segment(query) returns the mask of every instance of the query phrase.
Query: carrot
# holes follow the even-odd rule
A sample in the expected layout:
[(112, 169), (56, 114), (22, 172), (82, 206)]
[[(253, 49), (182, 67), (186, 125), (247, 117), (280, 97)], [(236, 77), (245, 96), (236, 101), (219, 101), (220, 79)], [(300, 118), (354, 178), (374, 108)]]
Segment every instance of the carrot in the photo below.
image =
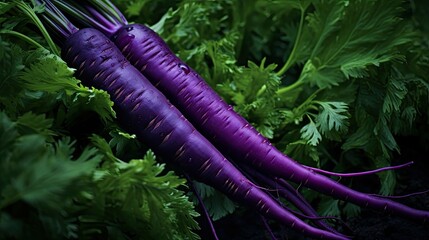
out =
[(81, 10), (63, 0), (57, 2), (83, 22), (100, 29), (103, 33), (111, 38), (122, 52), (125, 57), (151, 81), (153, 85), (162, 91), (167, 97), (194, 125), (209, 140), (225, 155), (230, 156), (235, 161), (250, 165), (267, 176), (273, 176), (286, 179), (305, 186), (322, 193), (365, 207), (369, 207), (425, 222), (429, 219), (429, 212), (412, 208), (390, 200), (356, 191), (315, 172), (324, 172), (301, 165), (277, 149), (229, 105), (206, 83), (202, 77), (174, 54), (163, 40), (151, 29), (141, 24), (128, 24), (122, 13), (107, 0), (101, 1), (90, 0), (94, 5), (87, 5)]
[[(77, 29), (54, 7), (50, 1), (43, 1), (48, 9), (44, 15), (45, 21), (54, 31), (61, 47), (61, 56), (69, 66), (76, 69), (76, 75), (81, 79), (83, 84), (105, 90), (110, 94), (119, 123), (128, 131), (136, 135), (138, 139), (147, 145), (159, 156), (171, 164), (175, 165), (195, 179), (214, 187), (236, 201), (255, 209), (265, 216), (276, 220), (302, 233), (315, 238), (336, 239), (340, 240), (349, 238), (339, 234), (319, 229), (311, 226), (288, 211), (267, 194), (249, 180), (218, 151), (213, 145), (196, 130), (193, 126), (167, 99), (162, 93), (158, 90), (134, 67), (126, 60), (114, 43), (96, 29)], [(36, 3), (42, 4), (41, 0)]]

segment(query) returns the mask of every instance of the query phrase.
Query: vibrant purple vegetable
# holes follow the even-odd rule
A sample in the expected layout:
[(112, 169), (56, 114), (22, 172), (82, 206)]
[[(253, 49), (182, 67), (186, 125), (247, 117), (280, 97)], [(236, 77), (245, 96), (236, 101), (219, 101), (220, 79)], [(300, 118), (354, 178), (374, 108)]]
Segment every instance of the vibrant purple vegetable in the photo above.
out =
[(109, 39), (96, 29), (85, 29), (79, 30), (66, 20), (64, 16), (58, 20), (60, 14), (49, 1), (44, 1), (47, 5), (45, 20), (55, 32), (59, 38), (63, 38), (60, 43), (62, 51), (61, 56), (69, 66), (76, 69), (76, 75), (81, 79), (83, 84), (105, 90), (110, 94), (119, 121), (124, 128), (137, 136), (139, 140), (146, 144), (159, 156), (177, 166), (192, 177), (198, 180), (216, 188), (234, 200), (255, 209), (265, 216), (279, 221), (288, 226), (311, 237), (318, 238), (343, 240), (348, 238), (344, 236), (312, 227), (289, 212), (249, 180), (237, 169), (205, 138), (197, 130), (193, 126), (166, 98), (161, 92), (157, 89), (134, 67), (125, 58), (116, 46)]
[(416, 210), (398, 203), (375, 197), (355, 191), (332, 180), (307, 169), (281, 152), (273, 146), (242, 117), (235, 112), (197, 73), (172, 53), (164, 41), (154, 32), (146, 26), (138, 24), (133, 24), (125, 26), (114, 34), (115, 43), (127, 58), (131, 62), (181, 110), (199, 130), (227, 155), (238, 161), (244, 161), (267, 173), (290, 180), (326, 194), (363, 206), (387, 211), (416, 219), (429, 220), (429, 212)]
[[(85, 13), (80, 11), (80, 20), (92, 25), (111, 38), (122, 52), (125, 57), (151, 81), (153, 85), (162, 91), (167, 97), (195, 126), (207, 138), (225, 155), (231, 156), (234, 161), (239, 161), (252, 166), (267, 175), (287, 179), (317, 191), (364, 207), (368, 207), (396, 214), (416, 220), (425, 221), (429, 220), (429, 212), (415, 209), (387, 199), (359, 192), (349, 188), (323, 175), (317, 174), (317, 170), (301, 165), (278, 150), (229, 105), (206, 83), (202, 77), (174, 54), (163, 40), (151, 29), (141, 24), (128, 24), (125, 18), (109, 1), (105, 0), (105, 4), (95, 1), (89, 1), (104, 7), (103, 11), (110, 8), (112, 14), (116, 14), (111, 21), (90, 5), (86, 5), (86, 11), (94, 17), (90, 17)], [(66, 8), (74, 8), (65, 3)], [(86, 14), (86, 18), (81, 16)]]
[(244, 171), (250, 175), (252, 180), (254, 179), (259, 182), (263, 183), (265, 186), (269, 187), (272, 193), (280, 196), (288, 202), (292, 203), (302, 213), (296, 212), (293, 213), (303, 219), (310, 219), (314, 220), (313, 223), (322, 229), (328, 230), (332, 232), (337, 232), (323, 220), (328, 219), (338, 219), (334, 217), (320, 217), (314, 209), (300, 193), (291, 185), (285, 181), (277, 181), (258, 172), (254, 169), (247, 166), (240, 166)]

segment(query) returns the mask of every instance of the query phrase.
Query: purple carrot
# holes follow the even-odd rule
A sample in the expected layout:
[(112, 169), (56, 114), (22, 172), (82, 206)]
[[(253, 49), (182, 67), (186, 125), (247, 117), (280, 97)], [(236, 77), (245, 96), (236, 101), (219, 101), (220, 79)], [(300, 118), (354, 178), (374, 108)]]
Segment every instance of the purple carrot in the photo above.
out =
[(340, 173), (332, 172), (320, 169), (307, 166), (303, 166), (306, 168), (312, 171), (323, 174), (332, 176), (343, 177), (354, 177), (368, 175), (373, 174), (384, 171), (394, 170), (410, 166), (411, 165), (415, 162), (411, 161), (400, 165), (384, 167), (372, 170), (362, 172), (348, 173)]
[(69, 38), (65, 43), (63, 49), (63, 59), (76, 69), (78, 74), (84, 83), (105, 90), (110, 93), (115, 104), (115, 108), (119, 120), (126, 129), (132, 133), (136, 134), (139, 139), (153, 149), (156, 154), (164, 159), (168, 159), (194, 178), (218, 189), (234, 200), (255, 208), (264, 215), (281, 221), (285, 224), (314, 237), (340, 239), (347, 239), (330, 233), (311, 227), (280, 207), (274, 200), (252, 184), (196, 130), (174, 106), (169, 103), (166, 98), (155, 89), (120, 53), (112, 43), (108, 42), (106, 37), (101, 37), (92, 29), (83, 29)]
[[(409, 218), (424, 221), (429, 220), (429, 212), (414, 209), (399, 203), (362, 193), (349, 188), (327, 177), (318, 174), (293, 160), (274, 147), (271, 143), (252, 127), (243, 117), (238, 114), (206, 83), (202, 77), (174, 54), (163, 40), (151, 29), (141, 24), (128, 24), (122, 14), (108, 0), (100, 1), (88, 0), (93, 6), (86, 4), (80, 14), (75, 14), (83, 23), (89, 24), (99, 21), (100, 23), (111, 22), (102, 29), (105, 35), (112, 38), (125, 57), (152, 82), (152, 84), (162, 91), (167, 97), (196, 127), (206, 137), (225, 155), (231, 156), (234, 161), (242, 161), (265, 173), (266, 175), (279, 177), (296, 182), (319, 192), (359, 205), (397, 214)], [(58, 0), (67, 9), (73, 11), (73, 7), (64, 0)], [(108, 19), (114, 14), (121, 17), (112, 22)]]
[(193, 183), (192, 179), (187, 175), (185, 174), (189, 186), (197, 199), (198, 203), (200, 206), (203, 213), (204, 217), (206, 220), (214, 239), (217, 240), (219, 240), (212, 220), (209, 214), (207, 209), (204, 204), (199, 192), (197, 190)]
[(246, 173), (250, 175), (252, 181), (263, 183), (265, 185), (272, 191), (276, 193), (283, 198), (288, 202), (295, 206), (302, 213), (293, 213), (301, 218), (313, 220), (314, 224), (323, 229), (340, 234), (323, 220), (328, 219), (334, 219), (339, 220), (335, 217), (323, 217), (319, 216), (315, 209), (311, 205), (305, 198), (303, 198), (301, 194), (288, 183), (286, 181), (282, 181), (282, 179), (273, 179), (262, 174), (249, 167), (244, 165), (240, 165), (240, 168), (244, 169)]
[[(109, 93), (115, 109), (119, 123), (130, 133), (136, 134), (137, 138), (151, 148), (159, 156), (170, 164), (177, 166), (192, 177), (217, 189), (232, 199), (242, 204), (253, 208), (266, 217), (276, 220), (308, 236), (316, 238), (344, 240), (348, 238), (310, 226), (306, 223), (289, 212), (268, 195), (253, 184), (218, 151), (213, 145), (196, 130), (193, 126), (167, 99), (161, 92), (157, 89), (133, 66), (124, 57), (114, 43), (96, 29), (83, 29), (79, 30), (68, 22), (66, 18), (58, 12), (54, 11), (55, 8), (50, 1), (43, 1), (46, 5), (47, 9), (44, 15), (45, 23), (54, 28), (63, 41), (59, 42), (61, 49), (61, 56), (71, 68), (76, 69), (76, 74), (84, 85), (91, 86), (104, 90)], [(36, 2), (41, 4), (41, 0)]]

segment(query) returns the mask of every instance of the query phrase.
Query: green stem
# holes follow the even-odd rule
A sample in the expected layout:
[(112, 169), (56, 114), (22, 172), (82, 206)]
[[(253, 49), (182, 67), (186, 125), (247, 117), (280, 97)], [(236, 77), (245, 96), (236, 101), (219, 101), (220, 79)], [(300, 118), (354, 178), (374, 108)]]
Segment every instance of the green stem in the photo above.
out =
[(247, 22), (248, 15), (251, 10), (249, 10), (248, 6), (253, 6), (254, 2), (251, 3), (247, 2), (244, 6), (241, 1), (236, 1), (234, 6), (234, 10), (233, 15), (233, 23), (232, 30), (234, 30), (240, 33), (239, 35), (238, 33), (238, 39), (235, 46), (235, 53), (236, 59), (239, 59), (242, 51), (243, 46), (244, 36), (246, 32)]
[(299, 78), (297, 81), (292, 84), (291, 85), (280, 88), (277, 92), (278, 95), (282, 95), (292, 90), (297, 88), (298, 87), (299, 87), (304, 84), (303, 78)]
[(277, 73), (278, 76), (280, 76), (284, 74), (291, 66), (293, 63), (296, 52), (298, 47), (297, 47), (300, 41), (301, 37), (304, 20), (305, 14), (305, 9), (301, 7), (300, 9), (301, 11), (300, 17), (300, 21), (297, 34), (293, 48), (289, 57), (287, 61), (283, 66)]
[(14, 2), (16, 3), (18, 8), (32, 20), (34, 24), (38, 27), (48, 44), (52, 52), (57, 55), (60, 55), (59, 51), (52, 39), (48, 33), (48, 32), (40, 20), (35, 13), (28, 5), (21, 1), (15, 0)]
[(7, 34), (15, 36), (33, 45), (38, 48), (45, 48), (40, 44), (32, 39), (18, 32), (11, 30), (2, 30), (1, 29), (0, 34)]
[(256, 97), (259, 97), (266, 91), (267, 87), (265, 83), (263, 86), (262, 84), (262, 86), (257, 92)]

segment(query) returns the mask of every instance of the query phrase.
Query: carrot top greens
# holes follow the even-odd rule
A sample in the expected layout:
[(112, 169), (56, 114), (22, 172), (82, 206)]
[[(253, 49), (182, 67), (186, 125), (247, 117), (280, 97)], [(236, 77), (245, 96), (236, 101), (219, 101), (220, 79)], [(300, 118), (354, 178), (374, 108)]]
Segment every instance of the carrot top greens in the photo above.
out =
[[(110, 96), (104, 91), (83, 86), (73, 75), (75, 70), (68, 67), (61, 58), (49, 51), (50, 47), (40, 32), (22, 11), (29, 12), (34, 17), (44, 8), (34, 7), (31, 2), (0, 2), (0, 57), (0, 208), (0, 239), (70, 239), (99, 237), (117, 239), (142, 238), (181, 239), (198, 239), (193, 230), (199, 228), (194, 218), (198, 215), (187, 195), (183, 192), (185, 181), (157, 161), (155, 155), (136, 140), (134, 136), (123, 132), (116, 124)], [(22, 33), (23, 35), (10, 34), (10, 32)], [(33, 42), (22, 37), (28, 36)]]

